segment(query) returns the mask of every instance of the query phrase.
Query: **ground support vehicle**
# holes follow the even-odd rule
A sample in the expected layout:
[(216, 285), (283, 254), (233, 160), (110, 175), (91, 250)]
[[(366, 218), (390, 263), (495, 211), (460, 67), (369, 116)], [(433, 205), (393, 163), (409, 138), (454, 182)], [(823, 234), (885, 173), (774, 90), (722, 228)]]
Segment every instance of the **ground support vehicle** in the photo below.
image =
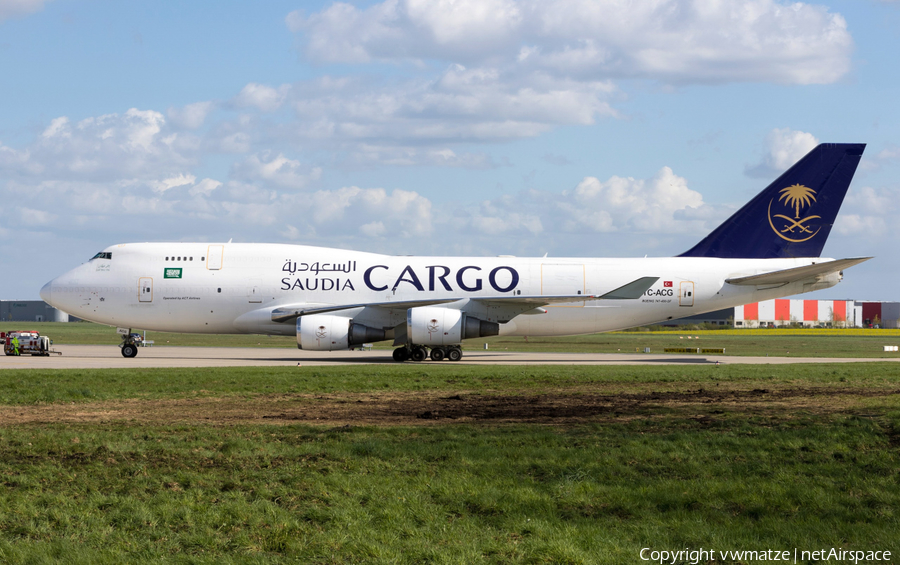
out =
[(61, 352), (55, 351), (51, 349), (52, 341), (46, 336), (41, 336), (37, 331), (11, 331), (4, 334), (0, 334), (0, 338), (3, 342), (3, 350), (5, 355), (10, 356), (16, 355), (49, 356), (52, 354), (61, 355)]

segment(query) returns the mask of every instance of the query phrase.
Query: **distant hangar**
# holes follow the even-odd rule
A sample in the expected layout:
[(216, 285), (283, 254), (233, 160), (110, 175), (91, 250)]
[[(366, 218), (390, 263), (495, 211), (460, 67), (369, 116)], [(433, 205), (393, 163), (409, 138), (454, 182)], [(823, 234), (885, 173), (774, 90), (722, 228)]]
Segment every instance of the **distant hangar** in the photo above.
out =
[(900, 302), (859, 301), (851, 300), (822, 300), (776, 299), (734, 307), (734, 327), (741, 328), (776, 327), (799, 325), (806, 327), (861, 327), (900, 328)]
[(79, 320), (76, 318), (72, 318), (66, 313), (57, 309), (41, 300), (0, 300), (0, 321), (31, 322), (66, 322)]

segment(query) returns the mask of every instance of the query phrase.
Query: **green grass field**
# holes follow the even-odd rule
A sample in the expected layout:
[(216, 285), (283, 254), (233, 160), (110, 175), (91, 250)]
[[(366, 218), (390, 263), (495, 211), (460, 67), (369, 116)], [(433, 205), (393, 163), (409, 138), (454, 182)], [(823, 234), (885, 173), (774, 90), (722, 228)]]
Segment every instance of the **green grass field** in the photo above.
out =
[[(847, 330), (814, 330), (769, 329), (765, 330), (726, 330), (714, 331), (686, 330), (682, 332), (660, 331), (632, 331), (561, 337), (497, 337), (466, 341), (464, 349), (481, 349), (486, 342), (491, 350), (598, 353), (642, 352), (647, 347), (660, 354), (666, 348), (694, 347), (713, 348), (724, 348), (728, 356), (763, 356), (897, 358), (900, 353), (883, 351), (883, 345), (900, 345), (900, 331), (859, 329)], [(184, 334), (161, 332), (148, 332), (148, 340), (153, 340), (156, 346), (284, 347), (296, 349), (296, 338), (284, 336)], [(0, 322), (0, 332), (15, 329), (33, 329), (51, 337), (55, 344), (101, 344), (116, 345), (121, 341), (113, 328), (93, 323), (24, 323)], [(381, 342), (375, 346), (380, 349), (391, 349), (390, 342)]]
[[(0, 371), (0, 562), (7, 563), (640, 563), (640, 548), (742, 550), (831, 548), (900, 551), (900, 363), (873, 363), (851, 365), (635, 367), (502, 367), (431, 366), (23, 371)], [(379, 399), (399, 399), (424, 409), (432, 399), (451, 404), (456, 397), (482, 408), (456, 419), (361, 424), (334, 411), (348, 405), (362, 410)], [(171, 422), (118, 411), (123, 406), (168, 406)], [(550, 394), (556, 411), (545, 412), (541, 424), (525, 423), (531, 407)], [(499, 424), (485, 408), (514, 404), (519, 411)], [(566, 406), (590, 407), (594, 403), (610, 403), (611, 409), (572, 414)], [(243, 407), (249, 412), (244, 420), (225, 419), (226, 408)], [(305, 420), (293, 419), (285, 404), (305, 413)], [(314, 415), (330, 420), (326, 425), (309, 424)], [(100, 414), (100, 420), (80, 419), (86, 413)]]

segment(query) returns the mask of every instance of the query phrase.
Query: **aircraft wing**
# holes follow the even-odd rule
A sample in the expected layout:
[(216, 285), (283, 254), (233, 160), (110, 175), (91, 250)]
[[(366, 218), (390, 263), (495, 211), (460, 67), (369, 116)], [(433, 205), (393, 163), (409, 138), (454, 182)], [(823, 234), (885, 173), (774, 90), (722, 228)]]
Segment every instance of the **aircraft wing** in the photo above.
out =
[(726, 279), (725, 283), (736, 285), (763, 285), (786, 284), (817, 276), (834, 273), (871, 259), (873, 257), (863, 257), (861, 258), (850, 258), (823, 262), (811, 265), (781, 270), (762, 274)]
[(564, 303), (589, 300), (606, 300), (639, 299), (660, 277), (642, 277), (602, 295), (549, 295), (482, 297), (469, 298), (470, 300), (477, 301), (504, 303), (516, 303), (529, 304), (533, 306), (540, 306), (559, 303)]
[(527, 306), (526, 310), (545, 305), (589, 300), (630, 299), (637, 299), (659, 279), (659, 277), (643, 277), (602, 295), (540, 295), (524, 296), (520, 295), (487, 297), (460, 297), (404, 301), (373, 302), (352, 304), (326, 305), (306, 304), (282, 307), (273, 310), (271, 316), (272, 321), (279, 323), (289, 322), (301, 316), (326, 313), (365, 307), (376, 307), (390, 309), (406, 309), (455, 302), (467, 298), (471, 301), (497, 303), (509, 306), (518, 305)]

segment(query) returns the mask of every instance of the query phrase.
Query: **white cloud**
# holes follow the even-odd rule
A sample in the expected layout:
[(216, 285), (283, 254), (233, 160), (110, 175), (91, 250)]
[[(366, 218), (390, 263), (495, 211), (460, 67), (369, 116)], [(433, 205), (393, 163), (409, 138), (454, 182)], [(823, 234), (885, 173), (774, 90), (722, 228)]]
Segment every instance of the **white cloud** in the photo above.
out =
[(49, 213), (48, 211), (24, 207), (17, 208), (22, 226), (28, 227), (35, 227), (51, 225), (59, 217), (55, 214)]
[(667, 84), (754, 82), (798, 84), (834, 82), (848, 72), (852, 41), (843, 18), (822, 6), (769, 0), (736, 0), (732, 2), (701, 0), (662, 0), (626, 4), (615, 0), (387, 0), (361, 8), (338, 1), (315, 13), (293, 12), (286, 17), (288, 28), (298, 34), (307, 58), (315, 63), (385, 63), (404, 66), (404, 73), (385, 73), (392, 78), (379, 82), (357, 76), (328, 77), (280, 87), (250, 83), (236, 99), (236, 105), (268, 112), (290, 102), (297, 118), (289, 127), (270, 126), (267, 137), (287, 137), (305, 146), (327, 146), (349, 154), (351, 161), (403, 165), (484, 167), (486, 163), (451, 157), (442, 161), (434, 151), (457, 151), (456, 143), (505, 141), (533, 137), (564, 125), (589, 125), (605, 117), (620, 117), (612, 103), (624, 96), (615, 81), (622, 78), (650, 79)]
[(155, 191), (162, 193), (173, 188), (188, 185), (193, 185), (196, 179), (195, 175), (181, 174), (180, 175), (151, 183), (151, 185)]
[(746, 167), (745, 172), (748, 176), (760, 178), (769, 178), (779, 175), (788, 169), (819, 144), (819, 140), (810, 133), (783, 128), (776, 128), (767, 135), (765, 142), (765, 153), (761, 161), (755, 165)]
[(123, 114), (110, 114), (86, 118), (74, 124), (66, 115), (53, 119), (37, 139), (23, 150), (11, 150), (0, 145), (0, 171), (8, 178), (43, 180), (59, 179), (88, 181), (139, 178), (149, 181), (159, 179), (161, 175), (176, 175), (195, 162), (199, 147), (195, 137), (164, 133), (165, 119), (158, 111), (131, 109)]
[(64, 116), (53, 119), (48, 127), (44, 131), (41, 136), (47, 139), (55, 137), (71, 137), (71, 134), (68, 129), (69, 119)]
[(900, 160), (900, 148), (894, 145), (890, 145), (876, 154), (868, 156), (861, 161), (860, 168), (867, 171), (876, 171), (899, 160)]
[(234, 99), (234, 103), (239, 107), (254, 107), (264, 112), (271, 112), (276, 110), (281, 106), (290, 90), (290, 85), (282, 85), (277, 88), (255, 83), (248, 83)]
[[(154, 239), (161, 232), (185, 234), (185, 225), (195, 234), (228, 233), (254, 241), (279, 240), (397, 252), (397, 241), (408, 253), (534, 253), (536, 246), (587, 255), (619, 255), (670, 248), (674, 238), (705, 234), (727, 216), (727, 211), (707, 205), (684, 179), (665, 166), (649, 179), (613, 176), (604, 181), (590, 176), (563, 192), (533, 190), (475, 202), (433, 202), (421, 191), (350, 186), (315, 190), (323, 170), (282, 152), (262, 151), (236, 158), (225, 182), (196, 174), (199, 151), (217, 145), (183, 132), (173, 132), (159, 112), (134, 110), (76, 121), (63, 117), (51, 121), (30, 145), (20, 150), (0, 145), (0, 171), (8, 181), (0, 187), (0, 201), (8, 201), (13, 194), (28, 193), (37, 204), (4, 217), (4, 229), (35, 228), (51, 225), (58, 231), (91, 229), (116, 241), (124, 231), (139, 239)], [(384, 95), (383, 117), (363, 121), (368, 109), (358, 106), (334, 109), (334, 116), (353, 117), (361, 127), (382, 128), (386, 137), (396, 121), (409, 132), (428, 125), (438, 131), (453, 124), (468, 135), (487, 124), (480, 121), (494, 110), (505, 120), (524, 110), (482, 100), (443, 107), (429, 96), (447, 96), (493, 79), (455, 67), (446, 85), (422, 89), (428, 96), (407, 96), (383, 90), (360, 97), (370, 103)], [(422, 137), (422, 144), (374, 143), (345, 134), (338, 138), (365, 163), (467, 167), (497, 167), (488, 155), (457, 150), (453, 144)], [(889, 191), (865, 188), (848, 195), (849, 215), (837, 229), (842, 233), (883, 235), (896, 195)], [(816, 141), (809, 133), (775, 129), (767, 139), (767, 164), (786, 167)], [(233, 123), (217, 124), (209, 135), (247, 135), (241, 128), (252, 128), (258, 122), (241, 114)], [(292, 127), (272, 131), (288, 136)], [(606, 248), (598, 252), (597, 242), (602, 241)], [(532, 116), (541, 116), (531, 105)]]
[[(309, 209), (315, 210), (312, 221), (320, 231), (326, 227), (328, 232), (339, 233), (354, 226), (363, 234), (369, 236), (375, 235), (378, 230), (403, 238), (430, 236), (432, 229), (431, 201), (415, 192), (396, 189), (389, 193), (382, 188), (364, 189), (354, 186), (333, 190), (317, 191), (308, 198), (304, 197)], [(378, 228), (377, 223), (383, 224)]]
[(214, 107), (214, 103), (210, 101), (189, 104), (181, 108), (168, 108), (167, 113), (170, 120), (179, 127), (186, 129), (196, 129), (202, 126), (208, 115)]
[(280, 153), (275, 156), (267, 154), (260, 155), (256, 154), (250, 156), (240, 163), (236, 163), (232, 171), (234, 177), (250, 181), (257, 180), (263, 180), (275, 186), (295, 190), (304, 189), (310, 182), (320, 179), (323, 170), (318, 167), (307, 169), (298, 161), (289, 159)]
[(12, 18), (22, 16), (42, 10), (46, 0), (0, 0), (0, 22)]
[(572, 229), (584, 228), (600, 232), (618, 231), (625, 229), (632, 231), (665, 233), (680, 232), (692, 232), (702, 229), (702, 223), (691, 214), (679, 216), (679, 212), (699, 210), (705, 206), (701, 194), (688, 188), (686, 179), (678, 176), (668, 167), (664, 167), (648, 180), (613, 176), (603, 183), (594, 177), (586, 177), (580, 182), (572, 193), (563, 193), (568, 197), (559, 204), (568, 214)]
[(887, 161), (896, 160), (900, 159), (900, 147), (895, 146), (891, 146), (884, 149), (878, 153), (876, 158), (883, 161)]
[(887, 231), (888, 224), (884, 217), (872, 215), (849, 214), (844, 213), (838, 215), (834, 227), (838, 234), (846, 236), (878, 237), (884, 235)]
[(193, 196), (208, 196), (215, 190), (222, 185), (222, 183), (213, 179), (205, 178), (191, 188), (189, 192)]
[(219, 144), (219, 149), (226, 153), (246, 153), (250, 151), (250, 139), (248, 134), (242, 132), (238, 132), (222, 138)]
[(454, 64), (434, 79), (408, 81), (403, 83), (373, 84), (360, 80), (320, 80), (296, 86), (292, 92), (294, 109), (300, 123), (296, 126), (311, 140), (356, 141), (376, 145), (387, 141), (446, 144), (452, 142), (504, 140), (535, 136), (559, 125), (585, 125), (594, 123), (597, 118), (617, 115), (606, 99), (615, 92), (615, 87), (606, 81), (579, 82), (553, 79), (544, 75), (530, 76), (527, 81), (505, 76), (493, 69), (478, 68), (470, 69)]
[(802, 3), (786, 4), (773, 0), (737, 0), (723, 3), (704, 0), (661, 0), (653, 2), (624, 3), (613, 0), (481, 0), (434, 2), (419, 0), (388, 0), (363, 9), (339, 2), (308, 16), (298, 10), (285, 19), (290, 30), (301, 33), (307, 56), (314, 61), (357, 63), (372, 61), (437, 60), (467, 64), (477, 61), (492, 61), (498, 66), (514, 65), (551, 72), (557, 75), (602, 78), (630, 76), (676, 83), (766, 81), (794, 84), (832, 83), (848, 72), (852, 41), (842, 15), (829, 13), (826, 7)]
[(380, 164), (402, 166), (430, 166), (475, 169), (491, 169), (501, 166), (485, 153), (458, 152), (448, 148), (438, 148), (432, 149), (408, 146), (377, 145), (360, 143), (354, 159), (361, 164)]
[(539, 217), (531, 214), (522, 214), (513, 212), (508, 214), (491, 216), (487, 215), (476, 215), (470, 221), (471, 226), (481, 233), (488, 235), (510, 234), (511, 233), (524, 232), (530, 235), (537, 235), (543, 231), (543, 226)]
[(0, 142), (0, 171), (22, 171), (28, 174), (39, 174), (43, 169), (41, 165), (30, 158), (30, 152), (27, 150), (21, 151), (5, 146)]
[(896, 189), (891, 190), (886, 188), (878, 189), (867, 186), (857, 188), (855, 187), (848, 191), (844, 204), (849, 209), (875, 215), (889, 215), (899, 208), (897, 203), (900, 198), (900, 190)]
[(386, 229), (382, 221), (374, 221), (360, 227), (359, 230), (362, 234), (368, 237), (381, 237), (386, 234)]

